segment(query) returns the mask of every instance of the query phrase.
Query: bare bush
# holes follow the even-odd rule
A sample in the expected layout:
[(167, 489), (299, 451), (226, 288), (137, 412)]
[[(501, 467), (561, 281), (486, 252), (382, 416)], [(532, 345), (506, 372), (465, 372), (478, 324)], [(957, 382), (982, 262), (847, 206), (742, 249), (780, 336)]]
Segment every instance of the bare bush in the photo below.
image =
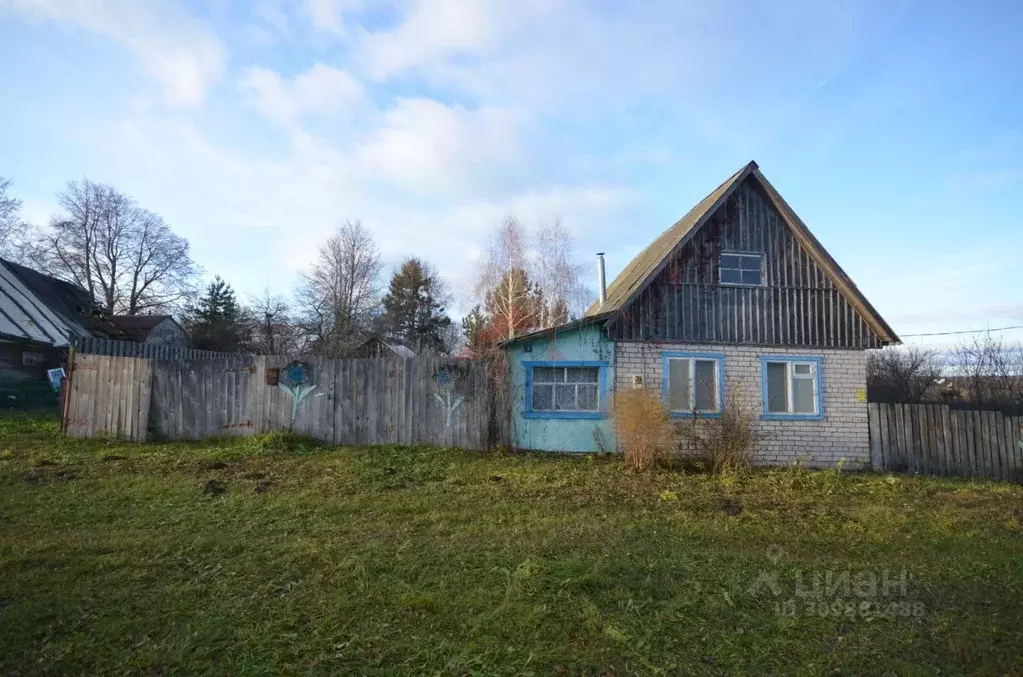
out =
[(611, 415), (619, 447), (623, 452), (627, 464), (637, 470), (645, 470), (669, 456), (675, 445), (674, 436), (675, 432), (670, 416), (660, 399), (650, 392), (643, 390), (624, 390), (615, 394)]
[(950, 372), (956, 382), (952, 386), (959, 385), (965, 398), (979, 405), (1002, 407), (1019, 407), (1023, 402), (1023, 345), (1004, 342), (1002, 338), (986, 333), (974, 337), (969, 342), (963, 341), (951, 351), (949, 359)]
[(936, 351), (917, 346), (891, 347), (869, 352), (867, 360), (867, 387), (869, 400), (875, 402), (916, 404), (920, 402), (941, 377), (941, 365)]
[(748, 470), (752, 465), (754, 450), (764, 436), (758, 425), (758, 414), (740, 404), (737, 399), (733, 398), (725, 402), (720, 415), (714, 416), (697, 415), (680, 421), (677, 431), (681, 455), (691, 455), (704, 462), (708, 471), (715, 474)]

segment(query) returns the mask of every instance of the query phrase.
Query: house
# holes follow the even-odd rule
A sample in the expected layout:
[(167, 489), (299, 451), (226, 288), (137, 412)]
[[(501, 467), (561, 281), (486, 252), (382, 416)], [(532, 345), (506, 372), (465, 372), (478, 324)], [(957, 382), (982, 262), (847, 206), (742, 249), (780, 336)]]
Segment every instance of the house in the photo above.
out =
[(416, 357), (416, 353), (404, 345), (386, 342), (383, 338), (377, 335), (371, 335), (359, 345), (346, 353), (345, 358), (377, 358), (386, 357), (411, 358)]
[(187, 336), (185, 330), (169, 315), (122, 315), (110, 317), (110, 320), (126, 340), (148, 345), (183, 348), (187, 346)]
[(47, 371), (65, 367), (68, 349), (74, 336), (92, 336), (109, 337), (117, 331), (105, 319), (85, 289), (0, 258), (0, 398), (2, 407), (13, 404), (24, 405), (26, 397), (38, 405), (40, 398), (54, 400), (45, 404), (56, 404)]
[(752, 161), (726, 180), (631, 261), (604, 292), (602, 256), (599, 263), (600, 297), (578, 321), (522, 336), (505, 344), (511, 375), (514, 439), (520, 448), (589, 452), (615, 449), (614, 435), (608, 414), (615, 391), (642, 387), (656, 394), (675, 418), (719, 416), (726, 401), (756, 412), (763, 437), (753, 455), (757, 464), (781, 464), (797, 460), (815, 466), (869, 463), (866, 387), (866, 350), (899, 343), (897, 336)]

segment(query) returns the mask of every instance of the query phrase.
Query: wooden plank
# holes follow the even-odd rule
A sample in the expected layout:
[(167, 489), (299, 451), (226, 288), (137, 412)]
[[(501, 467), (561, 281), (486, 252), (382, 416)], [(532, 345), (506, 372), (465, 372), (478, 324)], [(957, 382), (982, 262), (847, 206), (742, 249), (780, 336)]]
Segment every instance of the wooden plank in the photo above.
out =
[(938, 408), (940, 428), (939, 433), (941, 455), (939, 460), (940, 464), (941, 475), (946, 476), (950, 475), (950, 461), (952, 438), (950, 416), (950, 412), (947, 406), (940, 405)]
[(882, 403), (877, 405), (878, 409), (879, 445), (880, 452), (879, 457), (881, 469), (887, 469), (891, 467), (892, 455), (892, 441), (890, 425), (890, 411), (891, 407), (887, 404)]
[(999, 475), (998, 448), (997, 430), (995, 423), (995, 412), (989, 411), (983, 411), (984, 424), (983, 426), (986, 439), (988, 455), (987, 458), (988, 476), (993, 479), (998, 479)]
[(137, 419), (135, 412), (135, 397), (137, 393), (136, 370), (135, 368), (139, 358), (129, 357), (124, 358), (125, 365), (122, 374), (125, 379), (122, 388), (123, 411), (119, 433), (120, 437), (130, 441), (134, 439), (134, 424)]
[(942, 425), (941, 418), (941, 407), (938, 405), (928, 405), (929, 409), (930, 423), (930, 432), (932, 444), (931, 450), (932, 474), (940, 477), (943, 473), (943, 456), (944, 452), (943, 447)]
[(1023, 483), (1023, 447), (1021, 447), (1021, 439), (1023, 439), (1023, 430), (1020, 429), (1023, 424), (1023, 417), (1011, 417), (1010, 425), (1012, 432), (1012, 444), (1014, 461), (1013, 466), (1014, 472), (1013, 481), (1017, 483)]
[(141, 360), (139, 367), (138, 392), (136, 420), (136, 442), (146, 442), (150, 440), (150, 431), (151, 423), (153, 375), (154, 360)]
[(1012, 426), (1013, 418), (1009, 416), (1003, 416), (1002, 420), (1003, 438), (1005, 446), (1003, 456), (1004, 466), (1004, 479), (1007, 481), (1015, 481), (1015, 469), (1014, 436), (1012, 430)]
[(916, 405), (913, 408), (918, 415), (918, 426), (917, 433), (919, 437), (919, 465), (921, 474), (929, 475), (933, 474), (932, 444), (933, 442), (930, 415), (930, 409), (929, 405)]
[(979, 419), (978, 412), (968, 410), (963, 412), (964, 418), (966, 422), (968, 453), (968, 476), (972, 478), (980, 476), (980, 459), (981, 455), (978, 432), (979, 424)]
[(990, 440), (988, 434), (987, 412), (981, 411), (975, 412), (977, 423), (978, 453), (978, 471), (980, 477), (991, 478)]
[(868, 424), (871, 464), (873, 471), (880, 471), (883, 467), (883, 458), (880, 420), (881, 414), (880, 409), (882, 405), (875, 403), (868, 403)]
[(947, 412), (949, 420), (949, 437), (948, 446), (946, 450), (948, 466), (948, 471), (950, 475), (962, 475), (961, 460), (962, 448), (961, 441), (960, 418), (957, 411), (952, 410), (948, 407)]
[(993, 423), (995, 427), (995, 434), (997, 447), (997, 451), (995, 455), (997, 467), (997, 478), (1004, 481), (1009, 478), (1007, 457), (1009, 445), (1005, 433), (1005, 418), (1003, 413), (999, 411), (993, 413)]

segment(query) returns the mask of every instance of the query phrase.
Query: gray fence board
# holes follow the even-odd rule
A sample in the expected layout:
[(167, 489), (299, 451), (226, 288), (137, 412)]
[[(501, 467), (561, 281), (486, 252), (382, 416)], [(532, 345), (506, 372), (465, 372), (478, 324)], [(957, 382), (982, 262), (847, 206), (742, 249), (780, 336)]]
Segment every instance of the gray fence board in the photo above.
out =
[[(495, 421), (486, 362), (444, 358), (394, 358), (337, 360), (297, 356), (257, 356), (235, 355), (196, 359), (170, 359), (101, 355), (75, 352), (71, 371), (65, 428), (68, 435), (79, 437), (106, 435), (141, 441), (155, 438), (196, 440), (214, 436), (261, 434), (273, 429), (286, 429), (338, 445), (393, 444), (430, 444), (482, 449), (492, 444), (507, 444), (506, 439), (492, 439), (492, 430), (509, 430), (506, 420)], [(283, 367), (296, 360), (309, 365), (309, 382), (296, 386), (287, 382)], [(279, 369), (279, 385), (266, 385), (267, 369)]]
[(1023, 417), (1007, 417), (1000, 412), (952, 410), (945, 405), (911, 405), (871, 403), (868, 407), (869, 436), (873, 467), (892, 470), (942, 476), (953, 475), (1019, 482), (1023, 481), (1023, 451), (1019, 447)]

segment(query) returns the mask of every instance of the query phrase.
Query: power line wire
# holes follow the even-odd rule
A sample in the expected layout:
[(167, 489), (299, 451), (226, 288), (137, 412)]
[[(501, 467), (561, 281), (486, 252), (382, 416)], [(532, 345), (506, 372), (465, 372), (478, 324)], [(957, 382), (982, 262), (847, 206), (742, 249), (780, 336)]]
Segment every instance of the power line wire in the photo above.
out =
[(904, 338), (915, 337), (942, 336), (969, 334), (1002, 331), (1016, 329), (1023, 329), (1023, 325), (1013, 325), (1004, 327), (986, 329), (968, 330), (943, 332), (908, 334), (903, 334), (900, 336)]

